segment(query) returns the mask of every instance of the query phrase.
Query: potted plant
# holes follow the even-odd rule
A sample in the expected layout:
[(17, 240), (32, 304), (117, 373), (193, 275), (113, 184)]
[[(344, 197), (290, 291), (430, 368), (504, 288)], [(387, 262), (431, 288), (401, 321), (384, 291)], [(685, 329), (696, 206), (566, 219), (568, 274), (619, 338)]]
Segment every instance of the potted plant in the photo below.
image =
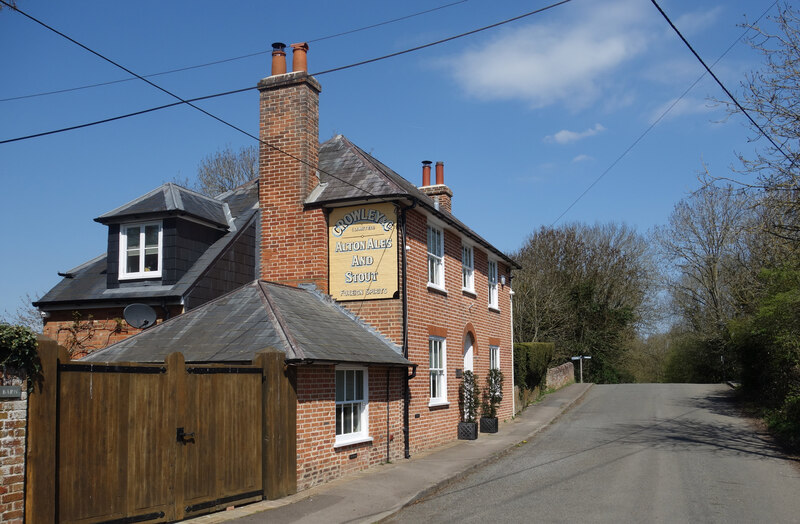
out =
[(463, 371), (462, 380), (459, 387), (459, 405), (460, 421), (458, 427), (458, 439), (465, 440), (475, 440), (478, 436), (478, 425), (476, 421), (477, 410), (480, 394), (480, 389), (474, 375), (471, 371)]
[(503, 384), (504, 380), (503, 373), (498, 369), (490, 369), (486, 377), (486, 385), (483, 394), (481, 409), (480, 428), (480, 432), (487, 433), (496, 433), (498, 429), (497, 409), (503, 398)]

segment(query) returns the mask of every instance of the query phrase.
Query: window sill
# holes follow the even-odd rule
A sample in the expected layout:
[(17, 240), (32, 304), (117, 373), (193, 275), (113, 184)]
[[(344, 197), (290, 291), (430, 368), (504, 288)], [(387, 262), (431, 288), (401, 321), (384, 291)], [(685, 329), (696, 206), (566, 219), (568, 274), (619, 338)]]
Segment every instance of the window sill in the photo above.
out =
[(445, 288), (435, 284), (429, 283), (427, 285), (427, 289), (434, 292), (447, 296), (447, 292)]
[(462, 294), (467, 295), (468, 295), (473, 298), (477, 298), (477, 295), (474, 289), (462, 288)]
[(359, 436), (357, 437), (352, 437), (344, 439), (339, 440), (337, 439), (334, 445), (334, 449), (353, 445), (365, 443), (369, 443), (373, 442), (373, 438), (369, 436)]
[(449, 406), (450, 403), (446, 400), (436, 399), (437, 400), (432, 400), (430, 401), (428, 406), (429, 408), (438, 407), (442, 407)]
[(159, 279), (162, 277), (161, 272), (143, 272), (145, 273), (118, 275), (118, 280), (148, 280)]
[(498, 313), (500, 313), (500, 309), (498, 307), (494, 306), (490, 306), (487, 308), (491, 311)]

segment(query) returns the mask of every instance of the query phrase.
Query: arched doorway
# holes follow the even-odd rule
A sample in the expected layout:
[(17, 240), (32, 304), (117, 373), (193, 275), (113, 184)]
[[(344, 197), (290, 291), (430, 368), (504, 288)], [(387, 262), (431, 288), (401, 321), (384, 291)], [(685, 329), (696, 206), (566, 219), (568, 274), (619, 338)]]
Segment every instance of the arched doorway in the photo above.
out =
[(463, 367), (464, 371), (474, 371), (473, 367), (474, 340), (472, 334), (468, 332), (464, 337), (463, 354)]

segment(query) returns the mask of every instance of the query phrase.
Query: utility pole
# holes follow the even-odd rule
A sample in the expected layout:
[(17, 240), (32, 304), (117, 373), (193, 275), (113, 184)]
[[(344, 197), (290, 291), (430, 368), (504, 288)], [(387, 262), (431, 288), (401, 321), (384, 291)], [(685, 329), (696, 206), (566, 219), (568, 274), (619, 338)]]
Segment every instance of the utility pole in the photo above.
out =
[(593, 357), (589, 356), (581, 355), (579, 356), (574, 356), (570, 358), (574, 361), (579, 359), (580, 363), (580, 383), (583, 383), (583, 360), (585, 359), (589, 360)]

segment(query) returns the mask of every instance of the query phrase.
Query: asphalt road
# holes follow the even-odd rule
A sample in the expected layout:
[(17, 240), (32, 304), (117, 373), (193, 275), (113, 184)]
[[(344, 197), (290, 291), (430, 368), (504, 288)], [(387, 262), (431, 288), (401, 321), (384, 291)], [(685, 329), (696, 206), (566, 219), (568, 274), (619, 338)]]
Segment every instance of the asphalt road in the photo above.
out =
[(494, 463), (480, 469), (395, 515), (390, 522), (725, 522), (800, 522), (800, 464), (783, 456), (766, 437), (736, 415), (727, 385), (595, 385), (583, 402), (527, 444), (523, 444)]

